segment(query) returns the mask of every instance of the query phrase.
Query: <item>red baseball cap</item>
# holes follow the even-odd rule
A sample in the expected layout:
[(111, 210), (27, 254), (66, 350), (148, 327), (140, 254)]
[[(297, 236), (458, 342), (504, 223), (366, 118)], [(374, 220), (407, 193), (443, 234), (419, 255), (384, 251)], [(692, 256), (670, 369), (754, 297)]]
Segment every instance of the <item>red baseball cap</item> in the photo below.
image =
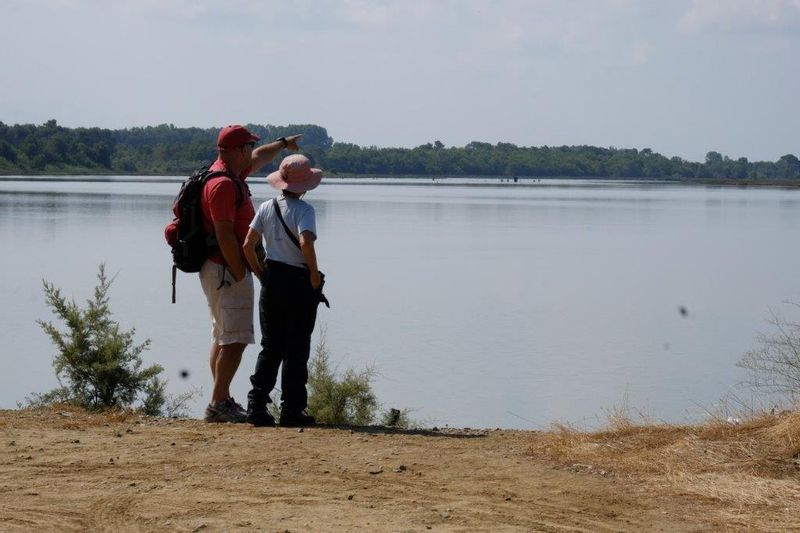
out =
[(217, 144), (219, 148), (227, 149), (238, 148), (249, 142), (257, 141), (261, 138), (253, 134), (241, 125), (228, 125), (220, 130), (218, 137)]

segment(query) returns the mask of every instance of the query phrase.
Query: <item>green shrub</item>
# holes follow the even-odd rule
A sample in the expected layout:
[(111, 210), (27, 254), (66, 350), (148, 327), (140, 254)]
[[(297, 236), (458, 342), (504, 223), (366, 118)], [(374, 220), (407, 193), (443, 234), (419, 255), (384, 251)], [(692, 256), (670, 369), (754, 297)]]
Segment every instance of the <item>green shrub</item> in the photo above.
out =
[(98, 283), (94, 290), (94, 297), (88, 301), (85, 309), (78, 306), (74, 300), (68, 301), (53, 284), (43, 280), (46, 302), (53, 312), (67, 327), (63, 332), (50, 322), (36, 320), (56, 346), (57, 352), (53, 360), (53, 365), (60, 387), (47, 393), (33, 395), (28, 405), (38, 406), (56, 403), (69, 403), (92, 409), (133, 407), (136, 400), (141, 401), (139, 406), (146, 414), (159, 415), (167, 399), (165, 392), (166, 383), (157, 376), (162, 372), (162, 367), (156, 364), (143, 368), (141, 355), (150, 345), (149, 339), (140, 344), (134, 342), (135, 329), (122, 331), (119, 324), (111, 318), (108, 293), (113, 280), (106, 277), (104, 264), (100, 264), (98, 272)]
[(318, 423), (341, 425), (368, 425), (374, 421), (378, 407), (377, 399), (372, 389), (371, 381), (375, 373), (373, 367), (368, 367), (359, 372), (349, 369), (340, 375), (337, 368), (331, 366), (324, 330), (309, 362), (309, 376), (308, 387), (309, 391), (308, 412), (315, 417)]
[[(369, 366), (360, 371), (349, 369), (340, 373), (337, 366), (332, 366), (324, 326), (314, 352), (309, 361), (308, 398), (307, 410), (320, 424), (337, 425), (366, 426), (374, 423), (397, 429), (410, 429), (419, 427), (417, 422), (410, 418), (408, 409), (389, 409), (379, 413), (380, 406), (372, 387), (372, 381), (376, 373), (375, 367)], [(277, 403), (268, 403), (267, 408), (271, 415), (277, 419), (281, 416)]]
[(146, 414), (152, 416), (158, 416), (162, 414), (167, 401), (166, 388), (166, 381), (155, 378), (145, 382), (142, 387), (142, 392), (144, 396), (141, 406), (141, 410)]

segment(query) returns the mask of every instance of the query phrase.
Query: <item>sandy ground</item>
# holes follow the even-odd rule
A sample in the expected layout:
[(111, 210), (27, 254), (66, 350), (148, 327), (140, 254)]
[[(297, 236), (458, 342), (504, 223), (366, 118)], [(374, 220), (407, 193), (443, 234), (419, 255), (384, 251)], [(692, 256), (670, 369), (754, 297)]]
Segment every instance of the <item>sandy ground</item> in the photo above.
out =
[(89, 415), (79, 411), (57, 410), (0, 412), (0, 530), (18, 530), (333, 531), (369, 530), (382, 531), (709, 531), (726, 529), (714, 502), (659, 490), (646, 482), (597, 470), (559, 468), (530, 456), (530, 442), (538, 437), (535, 432), (458, 430), (403, 432), (369, 428), (254, 428), (247, 425), (212, 425), (194, 420), (151, 419), (130, 414)]

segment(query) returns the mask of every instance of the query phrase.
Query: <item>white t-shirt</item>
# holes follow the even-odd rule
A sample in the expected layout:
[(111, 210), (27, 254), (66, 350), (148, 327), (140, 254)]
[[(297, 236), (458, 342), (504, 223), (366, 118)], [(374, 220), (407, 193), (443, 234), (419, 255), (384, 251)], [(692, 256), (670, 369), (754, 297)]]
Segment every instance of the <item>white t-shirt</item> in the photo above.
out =
[[(262, 235), (267, 259), (277, 261), (299, 267), (307, 267), (306, 262), (301, 251), (291, 240), (274, 211), (274, 204), (272, 198), (260, 205), (250, 226), (253, 230), (257, 231)], [(315, 212), (313, 206), (300, 199), (288, 198), (281, 195), (277, 199), (285, 223), (299, 241), (299, 234), (305, 231), (311, 232), (316, 237)]]

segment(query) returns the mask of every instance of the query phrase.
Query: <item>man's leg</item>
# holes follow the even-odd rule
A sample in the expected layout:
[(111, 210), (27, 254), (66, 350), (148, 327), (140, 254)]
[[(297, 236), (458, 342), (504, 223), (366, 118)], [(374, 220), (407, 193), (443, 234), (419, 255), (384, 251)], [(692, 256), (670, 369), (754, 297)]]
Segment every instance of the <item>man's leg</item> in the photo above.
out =
[(212, 383), (216, 381), (216, 370), (217, 362), (219, 357), (220, 349), (221, 348), (216, 342), (212, 342), (210, 353), (210, 366), (212, 377)]
[(235, 343), (221, 346), (219, 352), (216, 363), (216, 367), (214, 377), (214, 387), (212, 395), (212, 403), (216, 403), (224, 401), (231, 397), (230, 390), (230, 385), (235, 374), (239, 366), (246, 344), (242, 343)]
[(214, 384), (210, 405), (206, 408), (205, 420), (211, 422), (244, 422), (244, 414), (239, 405), (232, 401), (230, 393), (230, 385), (241, 360), (245, 346), (253, 341), (252, 309), (253, 297), (252, 277), (248, 274), (239, 283), (229, 278), (229, 274), (225, 268), (208, 260), (200, 271), (200, 279), (209, 307), (212, 323), (212, 336), (214, 341), (209, 354), (209, 363)]

